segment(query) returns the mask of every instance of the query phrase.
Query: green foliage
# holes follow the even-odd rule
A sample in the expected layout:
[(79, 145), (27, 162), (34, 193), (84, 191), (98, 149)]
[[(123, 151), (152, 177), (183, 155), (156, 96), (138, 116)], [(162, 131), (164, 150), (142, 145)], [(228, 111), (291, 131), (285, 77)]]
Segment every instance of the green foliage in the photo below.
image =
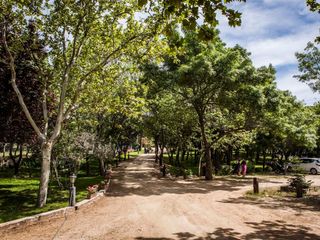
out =
[(306, 0), (306, 2), (309, 7), (311, 11), (320, 13), (320, 3), (317, 2), (317, 0)]
[(223, 165), (220, 170), (216, 173), (218, 176), (224, 176), (231, 175), (233, 171), (233, 168), (228, 165)]
[(312, 181), (310, 180), (306, 180), (304, 175), (295, 175), (295, 177), (288, 179), (288, 185), (292, 190), (296, 192), (297, 190), (297, 189), (301, 188), (304, 194), (309, 189), (312, 183)]
[(309, 42), (303, 53), (296, 53), (296, 56), (298, 60), (299, 64), (298, 66), (301, 73), (302, 74), (298, 75), (294, 76), (300, 80), (300, 81), (308, 83), (311, 88), (315, 91), (320, 91), (320, 68), (319, 64), (320, 60), (320, 56), (319, 43), (315, 44), (311, 42)]

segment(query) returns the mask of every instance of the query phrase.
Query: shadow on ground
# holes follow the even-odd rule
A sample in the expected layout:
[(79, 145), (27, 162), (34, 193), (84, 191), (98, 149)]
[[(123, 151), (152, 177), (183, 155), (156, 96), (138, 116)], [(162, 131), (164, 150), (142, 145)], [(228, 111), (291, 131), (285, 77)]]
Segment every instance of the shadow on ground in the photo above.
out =
[(241, 204), (256, 205), (262, 208), (269, 209), (289, 209), (293, 210), (297, 212), (297, 216), (302, 211), (320, 211), (320, 200), (319, 196), (309, 196), (311, 197), (307, 197), (299, 199), (294, 197), (278, 197), (274, 198), (268, 197), (255, 198), (247, 197), (229, 198), (224, 200), (222, 200), (218, 202), (224, 203), (237, 204)]
[(181, 240), (236, 240), (240, 239), (249, 240), (254, 239), (283, 240), (287, 239), (294, 240), (315, 240), (320, 239), (320, 236), (312, 233), (310, 228), (299, 225), (286, 224), (284, 221), (263, 221), (259, 223), (251, 222), (245, 222), (249, 227), (253, 228), (253, 231), (247, 234), (241, 234), (233, 229), (231, 228), (218, 228), (211, 232), (207, 233), (203, 236), (198, 236), (194, 234), (188, 232), (184, 232), (174, 233), (172, 238), (160, 237), (156, 238), (140, 237), (134, 238), (137, 240), (172, 240), (176, 239)]
[[(231, 178), (226, 178), (218, 177), (211, 181), (207, 181), (199, 179), (185, 180), (171, 180), (168, 178), (159, 178), (159, 170), (156, 170), (155, 167), (153, 155), (144, 155), (132, 162), (128, 162), (124, 165), (117, 168), (113, 177), (112, 185), (110, 195), (117, 197), (132, 195), (138, 195), (145, 196), (167, 194), (185, 194), (192, 193), (205, 194), (214, 191), (227, 191), (229, 192), (241, 190), (244, 186), (250, 186), (252, 183), (252, 178), (243, 178), (239, 177)], [(273, 180), (261, 180), (261, 182), (278, 183), (280, 181)]]

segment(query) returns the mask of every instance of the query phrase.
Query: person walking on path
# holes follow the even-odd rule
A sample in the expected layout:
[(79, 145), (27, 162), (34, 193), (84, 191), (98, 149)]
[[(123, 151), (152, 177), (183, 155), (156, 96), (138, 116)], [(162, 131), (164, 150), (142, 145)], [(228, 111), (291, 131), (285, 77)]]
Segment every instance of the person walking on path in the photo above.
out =
[(247, 169), (247, 165), (245, 160), (244, 159), (241, 163), (241, 173), (244, 178), (246, 175)]

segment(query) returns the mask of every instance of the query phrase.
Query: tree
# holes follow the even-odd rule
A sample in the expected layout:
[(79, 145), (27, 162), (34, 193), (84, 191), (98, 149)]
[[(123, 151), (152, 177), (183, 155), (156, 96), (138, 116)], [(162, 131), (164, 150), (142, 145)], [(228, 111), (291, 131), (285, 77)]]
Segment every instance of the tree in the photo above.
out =
[(309, 42), (303, 53), (296, 53), (296, 56), (299, 63), (298, 67), (301, 74), (299, 75), (295, 75), (294, 77), (299, 79), (299, 81), (305, 82), (309, 84), (309, 86), (315, 91), (319, 91), (320, 93), (320, 51), (318, 45), (320, 44), (316, 44)]
[(317, 3), (317, 0), (306, 0), (306, 2), (310, 9), (310, 11), (316, 12), (320, 13), (320, 3)]
[[(60, 134), (63, 124), (78, 106), (81, 94), (89, 88), (94, 89), (94, 82), (102, 78), (103, 74), (107, 73), (110, 65), (115, 64), (120, 60), (123, 54), (130, 54), (130, 50), (134, 52), (133, 45), (142, 46), (145, 39), (152, 36), (151, 30), (143, 27), (134, 18), (134, 12), (135, 8), (122, 2), (112, 3), (102, 1), (97, 4), (90, 1), (82, 1), (76, 4), (72, 3), (46, 2), (46, 8), (42, 9), (43, 4), (39, 1), (39, 5), (12, 3), (2, 6), (1, 21), (2, 50), (6, 52), (6, 61), (11, 71), (11, 83), (23, 110), (37, 135), (41, 139), (42, 159), (41, 175), (38, 199), (38, 204), (41, 208), (46, 202), (52, 149)], [(44, 38), (47, 51), (47, 58), (40, 63), (36, 57), (33, 61), (41, 73), (39, 80), (44, 87), (43, 108), (43, 117), (44, 127), (39, 126), (31, 114), (29, 106), (16, 83), (17, 72), (16, 67), (16, 52), (23, 47), (19, 41), (26, 30), (27, 14), (32, 17), (39, 35)], [(58, 98), (57, 105), (52, 113), (47, 110), (48, 92), (54, 92)], [(126, 20), (126, 27), (119, 24), (119, 20)], [(51, 127), (48, 123), (51, 117), (53, 123)], [(16, 39), (16, 41), (8, 41), (8, 39)], [(13, 23), (6, 20), (11, 18)]]
[[(18, 175), (20, 166), (22, 159), (23, 145), (34, 144), (37, 142), (37, 136), (25, 115), (21, 110), (18, 99), (10, 85), (10, 77), (11, 73), (9, 68), (4, 62), (0, 62), (0, 112), (2, 113), (0, 116), (0, 142), (6, 143), (10, 143), (10, 158), (14, 165), (15, 175)], [(30, 23), (23, 39), (23, 45), (25, 50), (16, 51), (16, 63), (17, 83), (31, 112), (34, 117), (35, 122), (41, 127), (43, 123), (41, 115), (36, 114), (41, 111), (42, 90), (43, 86), (37, 79), (39, 76), (39, 71), (32, 61), (33, 56), (37, 55), (40, 59), (44, 57), (44, 52), (40, 42), (35, 33), (35, 30), (32, 23)], [(1, 48), (1, 55), (0, 59), (5, 59), (6, 52)], [(13, 154), (13, 145), (16, 145), (16, 149), (19, 149), (19, 154)], [(9, 41), (13, 41), (11, 38)]]
[[(0, 14), (2, 50), (6, 52), (6, 60), (11, 72), (11, 84), (17, 96), (24, 113), (41, 142), (42, 160), (41, 174), (38, 198), (38, 206), (43, 207), (46, 203), (50, 170), (51, 154), (53, 146), (59, 137), (64, 123), (74, 112), (78, 108), (84, 92), (94, 91), (96, 81), (102, 81), (114, 65), (119, 64), (124, 56), (143, 54), (155, 43), (153, 37), (164, 30), (163, 22), (178, 22), (187, 18), (189, 10), (195, 9), (193, 14), (196, 20), (203, 9), (205, 20), (212, 24), (217, 23), (214, 13), (220, 9), (224, 15), (229, 17), (232, 25), (238, 25), (240, 14), (228, 8), (220, 1), (195, 1), (201, 8), (195, 6), (187, 1), (176, 4), (166, 4), (167, 0), (156, 3), (152, 1), (140, 1), (140, 7), (133, 1), (104, 1), (100, 0), (92, 1), (87, 0), (77, 1), (44, 1), (7, 1), (6, 5), (1, 5)], [(20, 41), (28, 24), (28, 19), (33, 19), (39, 37), (45, 41), (46, 59), (39, 61), (38, 57), (33, 60), (41, 73), (39, 79), (44, 87), (42, 103), (43, 107), (43, 116), (44, 128), (40, 127), (35, 120), (16, 82), (16, 52), (23, 47)], [(48, 111), (49, 91), (58, 97), (56, 107), (52, 112)], [(147, 18), (137, 19), (135, 13), (144, 7)], [(150, 9), (153, 13), (148, 15)], [(50, 120), (53, 124), (49, 125)]]

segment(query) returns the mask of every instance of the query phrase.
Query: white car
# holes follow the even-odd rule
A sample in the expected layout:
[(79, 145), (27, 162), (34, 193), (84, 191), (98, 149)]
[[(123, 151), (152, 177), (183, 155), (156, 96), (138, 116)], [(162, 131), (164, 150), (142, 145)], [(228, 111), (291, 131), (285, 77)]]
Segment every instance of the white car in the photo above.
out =
[(320, 172), (320, 158), (310, 158), (304, 157), (299, 159), (301, 159), (301, 162), (297, 163), (289, 163), (287, 168), (288, 170), (289, 171), (294, 169), (295, 168), (299, 168), (312, 174), (316, 174)]

